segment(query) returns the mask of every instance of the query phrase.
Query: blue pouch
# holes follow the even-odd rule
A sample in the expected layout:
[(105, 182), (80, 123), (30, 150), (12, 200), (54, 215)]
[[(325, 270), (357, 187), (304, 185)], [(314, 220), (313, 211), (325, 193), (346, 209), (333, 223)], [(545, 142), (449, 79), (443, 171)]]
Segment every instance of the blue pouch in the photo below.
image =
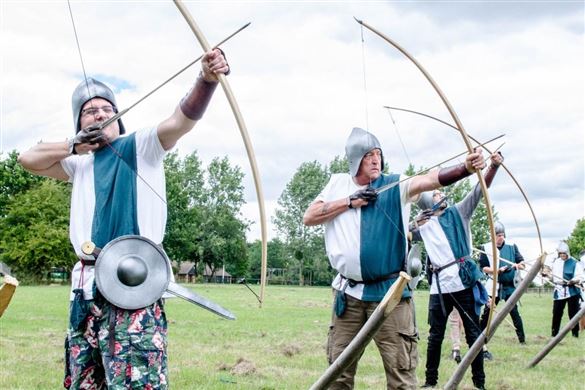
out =
[(83, 289), (78, 288), (73, 290), (74, 295), (74, 299), (71, 303), (70, 310), (70, 325), (71, 329), (78, 330), (83, 324), (88, 315), (89, 311), (89, 306), (83, 295)]
[(345, 284), (341, 290), (336, 290), (336, 294), (334, 304), (334, 310), (337, 317), (341, 317), (344, 313), (346, 309), (347, 302), (345, 294), (345, 290), (349, 284), (349, 280), (347, 280)]
[(459, 263), (459, 275), (463, 284), (465, 288), (469, 288), (474, 287), (477, 282), (482, 278), (483, 274), (480, 270), (476, 262), (472, 260), (469, 256), (466, 256), (464, 261), (461, 263)]
[(482, 307), (488, 302), (489, 296), (487, 291), (482, 283), (477, 281), (473, 288), (473, 292), (475, 303), (474, 307), (476, 315), (480, 315)]

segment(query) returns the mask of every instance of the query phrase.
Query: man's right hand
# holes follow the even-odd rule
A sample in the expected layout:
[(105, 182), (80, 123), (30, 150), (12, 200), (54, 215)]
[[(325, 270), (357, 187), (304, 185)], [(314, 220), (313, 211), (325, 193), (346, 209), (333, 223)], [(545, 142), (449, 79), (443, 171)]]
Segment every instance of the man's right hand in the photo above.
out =
[(568, 281), (568, 285), (576, 285), (580, 283), (580, 280), (577, 278), (573, 278)]
[(100, 123), (95, 123), (79, 131), (76, 135), (74, 139), (74, 144), (81, 144), (85, 143), (90, 144), (98, 144), (104, 141), (104, 135), (103, 131), (100, 127)]
[(356, 191), (355, 193), (350, 196), (350, 200), (362, 199), (368, 201), (374, 201), (378, 198), (378, 194), (374, 188), (368, 187), (368, 188)]
[(377, 198), (378, 194), (374, 188), (368, 187), (368, 188), (356, 191), (356, 192), (349, 196), (349, 204), (350, 208), (357, 208), (365, 206), (370, 202), (374, 202)]
[(422, 211), (415, 217), (416, 225), (421, 226), (423, 225), (430, 220), (430, 219), (434, 214), (434, 212), (430, 209), (426, 209)]
[[(73, 148), (72, 153), (83, 154), (96, 149), (102, 147), (105, 140), (105, 136), (102, 129), (100, 127), (100, 123), (95, 123), (79, 131), (73, 139)], [(81, 151), (77, 146), (82, 145), (89, 147), (83, 147)]]

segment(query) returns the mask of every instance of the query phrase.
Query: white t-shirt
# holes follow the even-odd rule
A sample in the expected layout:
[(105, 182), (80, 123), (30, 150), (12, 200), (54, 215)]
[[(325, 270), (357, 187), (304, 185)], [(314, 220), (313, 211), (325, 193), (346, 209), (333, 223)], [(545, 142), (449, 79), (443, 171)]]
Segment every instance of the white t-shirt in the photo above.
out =
[[(448, 243), (448, 240), (440, 224), (437, 216), (432, 216), (425, 224), (420, 227), (420, 232), (424, 242), (427, 253), (431, 260), (434, 267), (440, 267), (453, 261), (455, 257)], [(464, 290), (465, 288), (459, 275), (459, 267), (455, 264), (441, 270), (439, 273), (439, 279), (442, 294)], [(430, 293), (433, 294), (438, 294), (438, 284), (434, 273)]]
[[(159, 141), (156, 127), (137, 131), (135, 135), (137, 162), (137, 171), (141, 178), (136, 177), (137, 205), (137, 217), (140, 234), (156, 243), (161, 243), (164, 237), (167, 216), (166, 197), (165, 179), (163, 161), (166, 153)], [(95, 210), (94, 168), (94, 154), (71, 156), (61, 161), (61, 165), (67, 174), (72, 185), (70, 228), (70, 241), (76, 253), (79, 258), (89, 258), (81, 252), (81, 246), (84, 242), (91, 241), (93, 218)], [(81, 262), (77, 262), (72, 272), (72, 289), (83, 287), (85, 299), (93, 299), (94, 266), (82, 267)], [(71, 300), (75, 296), (71, 293)]]
[[(554, 299), (557, 300), (567, 299), (570, 298), (570, 288), (563, 286), (564, 280), (563, 282), (565, 261), (559, 258), (553, 259), (552, 268), (552, 280), (555, 284), (555, 289)], [(572, 279), (574, 278), (583, 281), (585, 278), (585, 273), (583, 264), (581, 261), (577, 261), (575, 267), (574, 273)]]
[[(325, 224), (325, 243), (327, 255), (332, 267), (339, 272), (332, 283), (332, 287), (339, 290), (344, 286), (342, 275), (353, 280), (363, 280), (360, 264), (360, 250), (361, 208), (347, 210)], [(359, 190), (367, 187), (367, 185), (361, 186), (357, 185), (349, 174), (333, 174), (328, 183), (314, 201), (320, 201), (327, 202), (347, 197)], [(409, 181), (403, 181), (399, 186), (402, 207), (403, 233), (408, 231), (408, 226), (410, 210), (410, 204), (416, 197), (409, 199)], [(347, 286), (345, 293), (361, 300), (364, 284), (358, 284), (353, 287)], [(407, 176), (400, 176), (401, 180)]]

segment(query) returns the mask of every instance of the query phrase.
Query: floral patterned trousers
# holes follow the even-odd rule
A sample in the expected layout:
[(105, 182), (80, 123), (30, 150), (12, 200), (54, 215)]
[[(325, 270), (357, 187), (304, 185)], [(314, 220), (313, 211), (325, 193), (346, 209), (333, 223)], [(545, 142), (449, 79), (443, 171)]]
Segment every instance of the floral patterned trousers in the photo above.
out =
[(127, 310), (115, 307), (99, 296), (95, 300), (89, 301), (89, 314), (82, 326), (77, 329), (69, 329), (65, 343), (65, 372), (64, 387), (68, 389), (109, 389), (113, 390), (130, 389), (168, 389), (167, 356), (167, 323), (162, 302), (156, 302), (148, 307), (135, 310)]

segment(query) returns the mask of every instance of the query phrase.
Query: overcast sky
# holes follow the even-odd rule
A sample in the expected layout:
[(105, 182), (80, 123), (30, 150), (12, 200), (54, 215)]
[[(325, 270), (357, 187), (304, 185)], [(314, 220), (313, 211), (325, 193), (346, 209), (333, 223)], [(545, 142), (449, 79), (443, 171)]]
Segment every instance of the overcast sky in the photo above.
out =
[[(381, 140), (386, 161), (393, 172), (402, 172), (411, 161), (416, 167), (430, 166), (466, 149), (459, 134), (450, 128), (410, 114), (393, 112), (394, 124), (384, 105), (413, 109), (450, 121), (449, 115), (438, 96), (416, 68), (396, 50), (367, 30), (362, 31), (352, 17), (362, 19), (401, 44), (425, 67), (446, 94), (469, 134), (483, 141), (505, 133), (503, 151), (505, 162), (524, 188), (534, 208), (543, 237), (545, 250), (554, 251), (559, 240), (568, 237), (578, 219), (584, 217), (584, 68), (584, 10), (582, 1), (352, 2), (278, 2), (274, 1), (226, 2), (188, 2), (189, 9), (212, 45), (249, 21), (253, 24), (223, 46), (233, 71), (229, 78), (250, 134), (260, 169), (268, 215), (272, 215), (279, 196), (301, 163), (316, 160), (325, 165), (337, 155), (343, 155), (346, 138), (353, 126), (366, 127)], [(1, 1), (1, 152), (24, 151), (40, 140), (57, 141), (72, 135), (71, 93), (83, 76), (67, 1), (5, 1)], [(108, 82), (116, 91), (120, 108), (126, 107), (202, 53), (198, 43), (172, 1), (71, 2), (71, 6), (87, 75)], [(218, 90), (203, 120), (178, 145), (181, 155), (197, 150), (206, 164), (215, 156), (226, 156), (245, 171), (246, 204), (242, 213), (251, 220), (258, 220), (257, 201), (246, 153), (236, 124), (222, 91)], [(532, 258), (539, 253), (536, 231), (529, 209), (509, 177), (502, 171), (497, 176), (489, 193), (510, 240), (517, 243), (525, 257)], [(192, 84), (199, 69), (198, 64), (124, 116), (124, 124), (130, 131), (157, 124), (169, 115)], [(252, 240), (260, 237), (257, 222), (247, 237)]]

